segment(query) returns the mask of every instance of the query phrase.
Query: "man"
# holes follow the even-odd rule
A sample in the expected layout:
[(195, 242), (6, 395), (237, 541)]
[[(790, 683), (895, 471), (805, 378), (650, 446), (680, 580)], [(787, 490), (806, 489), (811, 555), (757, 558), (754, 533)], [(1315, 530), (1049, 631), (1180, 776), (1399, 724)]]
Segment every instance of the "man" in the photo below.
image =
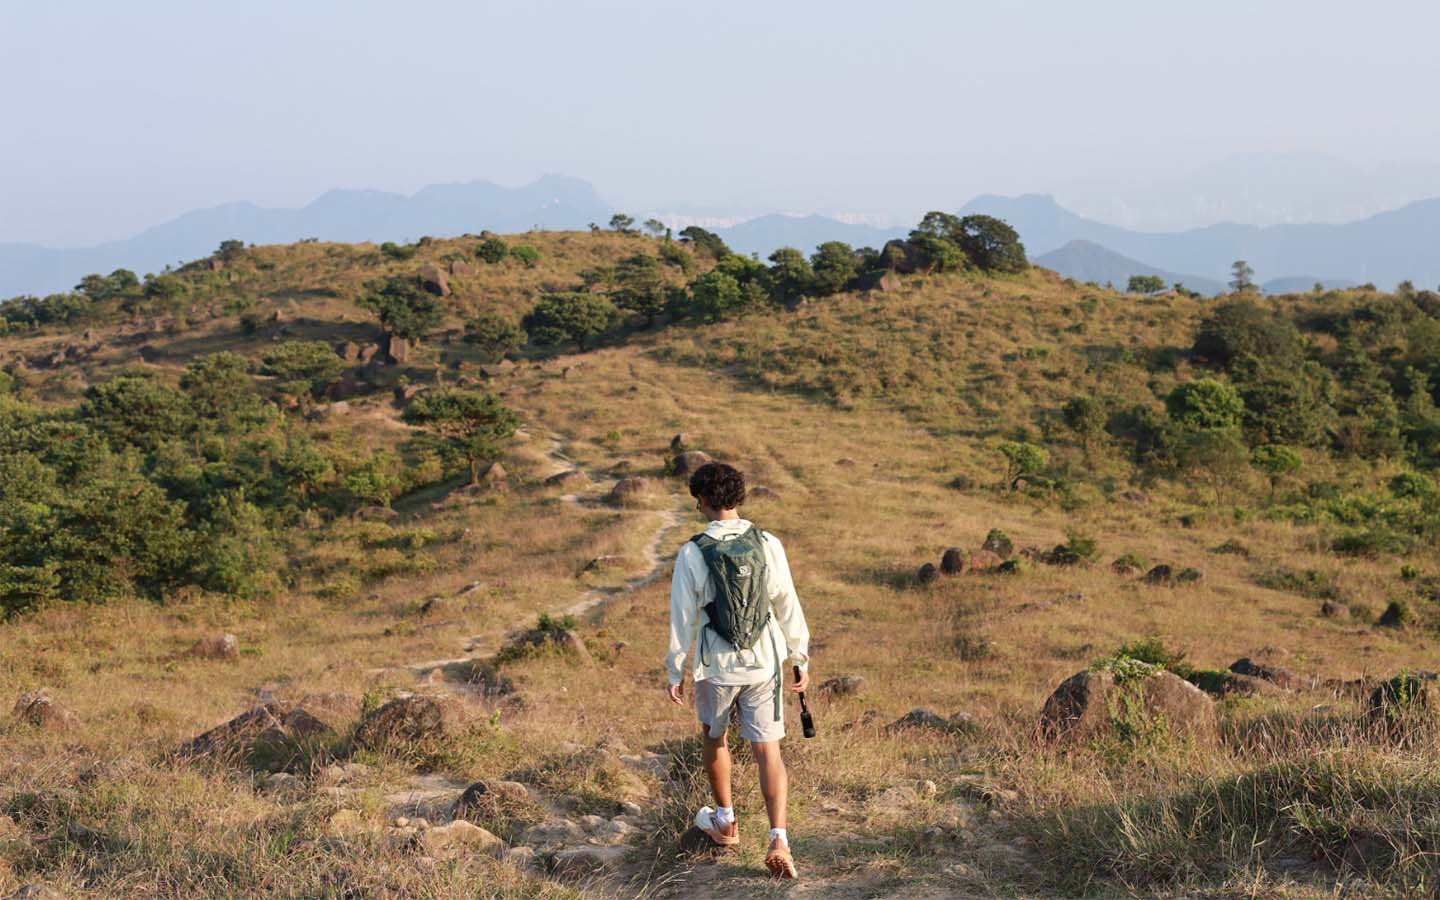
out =
[(694, 822), (720, 847), (739, 844), (739, 829), (731, 798), (731, 761), (726, 730), (733, 714), (739, 717), (741, 737), (751, 742), (771, 827), (766, 867), (774, 877), (797, 877), (786, 831), (788, 779), (779, 744), (784, 734), (782, 697), (783, 671), (798, 666), (798, 680), (789, 687), (798, 692), (808, 688), (808, 630), (781, 542), (737, 514), (746, 492), (743, 474), (727, 464), (709, 463), (696, 470), (688, 485), (700, 511), (709, 521), (704, 531), (679, 549), (672, 585), (669, 649), (666, 660), (669, 700), (684, 707), (683, 681), (686, 657), (694, 646), (695, 705), (702, 730), (704, 766), (715, 798), (716, 808), (702, 807)]

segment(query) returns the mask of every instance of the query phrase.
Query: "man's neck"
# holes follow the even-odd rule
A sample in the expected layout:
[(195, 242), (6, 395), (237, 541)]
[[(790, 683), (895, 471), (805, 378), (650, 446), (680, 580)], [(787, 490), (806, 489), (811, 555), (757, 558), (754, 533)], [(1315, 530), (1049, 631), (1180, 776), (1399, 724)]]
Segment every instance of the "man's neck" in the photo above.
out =
[(735, 521), (741, 519), (736, 508), (721, 510), (717, 511), (712, 521)]

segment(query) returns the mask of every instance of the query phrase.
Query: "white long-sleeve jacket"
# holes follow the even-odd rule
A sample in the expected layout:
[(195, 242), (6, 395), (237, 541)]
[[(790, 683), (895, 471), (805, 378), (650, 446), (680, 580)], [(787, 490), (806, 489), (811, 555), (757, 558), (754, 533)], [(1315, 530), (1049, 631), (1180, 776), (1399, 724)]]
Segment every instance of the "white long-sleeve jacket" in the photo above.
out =
[[(752, 648), (739, 652), (711, 629), (705, 635), (703, 664), (696, 646), (701, 631), (709, 622), (703, 608), (715, 595), (700, 548), (692, 541), (685, 542), (678, 554), (671, 587), (669, 648), (665, 662), (670, 685), (680, 684), (684, 676), (686, 655), (695, 650), (694, 681), (711, 680), (719, 684), (751, 684), (769, 681), (776, 672), (775, 648), (783, 648), (787, 664), (808, 668), (809, 632), (780, 539), (766, 531), (764, 539), (772, 614), (766, 631)], [(752, 524), (746, 519), (711, 521), (703, 533), (720, 540), (737, 536)]]

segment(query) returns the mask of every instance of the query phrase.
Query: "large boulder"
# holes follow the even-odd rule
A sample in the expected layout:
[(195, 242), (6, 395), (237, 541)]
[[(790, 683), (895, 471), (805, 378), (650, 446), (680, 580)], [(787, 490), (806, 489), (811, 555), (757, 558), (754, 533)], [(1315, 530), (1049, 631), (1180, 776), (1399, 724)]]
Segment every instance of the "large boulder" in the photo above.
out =
[(965, 566), (965, 555), (961, 549), (953, 547), (947, 549), (942, 556), (940, 567), (941, 572), (948, 575), (960, 574)]
[(463, 711), (458, 702), (448, 697), (420, 694), (397, 697), (365, 715), (356, 733), (356, 740), (361, 746), (377, 748), (392, 744), (411, 744), (454, 736), (463, 729), (464, 721)]
[(688, 477), (702, 466), (713, 461), (712, 457), (702, 451), (692, 450), (677, 454), (672, 461), (672, 467), (675, 475), (682, 477)]
[(21, 694), (13, 708), (12, 713), (14, 717), (32, 726), (50, 730), (65, 730), (78, 721), (75, 713), (50, 695), (48, 691), (42, 689)]
[(255, 707), (230, 720), (203, 733), (176, 750), (181, 757), (210, 756), (245, 762), (257, 769), (285, 770), (306, 759), (308, 748), (331, 737), (335, 731), (332, 727), (299, 705), (280, 701), (271, 701)]
[(427, 291), (438, 296), (447, 296), (450, 292), (449, 280), (447, 274), (437, 266), (427, 264), (419, 268), (416, 274), (422, 287)]
[(414, 347), (412, 342), (408, 339), (394, 334), (386, 334), (382, 340), (382, 347), (386, 360), (392, 364), (408, 364), (412, 359)]
[(185, 652), (185, 656), (206, 659), (218, 659), (230, 661), (238, 660), (240, 653), (240, 649), (237, 637), (233, 634), (223, 633), (200, 639)]
[(643, 502), (649, 491), (649, 484), (644, 478), (636, 477), (627, 477), (617, 482), (609, 493), (608, 500), (613, 504), (623, 506), (632, 505)]
[[(1053, 739), (1082, 740), (1113, 733), (1122, 728), (1143, 729), (1149, 726), (1162, 726), (1173, 732), (1194, 734), (1212, 731), (1215, 725), (1214, 702), (1204, 691), (1166, 670), (1137, 664), (1136, 671), (1105, 669), (1081, 671), (1062, 682), (1047, 700), (1041, 714), (1041, 732)], [(1138, 715), (1143, 721), (1131, 721)]]

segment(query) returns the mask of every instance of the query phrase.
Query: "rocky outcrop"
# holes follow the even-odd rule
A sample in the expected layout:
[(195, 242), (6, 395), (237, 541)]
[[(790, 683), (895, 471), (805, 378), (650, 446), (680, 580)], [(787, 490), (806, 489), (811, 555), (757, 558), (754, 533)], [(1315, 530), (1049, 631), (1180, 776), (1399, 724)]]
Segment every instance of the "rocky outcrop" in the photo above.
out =
[(376, 748), (398, 744), (414, 744), (432, 740), (449, 738), (461, 732), (465, 724), (463, 711), (456, 700), (448, 697), (418, 694), (397, 697), (365, 715), (356, 733), (356, 740), (362, 746)]
[(271, 701), (255, 707), (230, 720), (203, 733), (177, 749), (177, 755), (184, 757), (210, 756), (247, 762), (256, 768), (284, 770), (303, 759), (308, 747), (333, 735), (334, 728), (299, 705), (278, 701)]
[[(1194, 685), (1163, 669), (1152, 668), (1147, 671), (1122, 673), (1104, 669), (1081, 671), (1062, 682), (1047, 700), (1041, 714), (1041, 730), (1048, 738), (1078, 740), (1114, 733), (1117, 728), (1136, 729), (1148, 726), (1162, 726), (1172, 732), (1199, 733), (1211, 731), (1215, 725), (1214, 703), (1209, 696)], [(1131, 721), (1138, 716), (1143, 721)]]
[(31, 726), (51, 730), (66, 730), (78, 721), (74, 712), (57, 700), (46, 690), (41, 690), (22, 693), (12, 709), (12, 715), (17, 719)]

